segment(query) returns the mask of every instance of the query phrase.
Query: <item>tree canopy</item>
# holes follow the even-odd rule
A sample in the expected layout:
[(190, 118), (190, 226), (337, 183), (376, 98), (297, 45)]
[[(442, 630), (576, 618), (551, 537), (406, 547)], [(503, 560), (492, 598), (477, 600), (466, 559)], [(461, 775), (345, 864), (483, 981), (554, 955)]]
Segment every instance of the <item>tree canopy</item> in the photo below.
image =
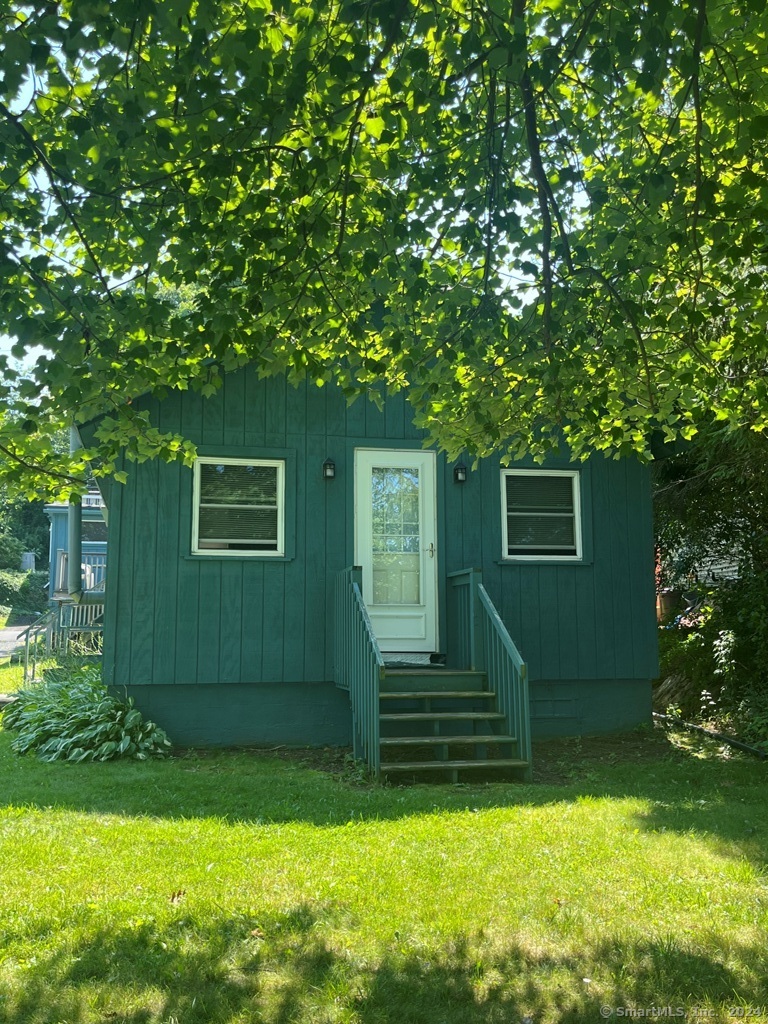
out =
[(23, 381), (6, 371), (6, 410), (0, 428), (1, 473), (25, 489), (67, 490), (84, 478), (83, 463), (57, 455), (48, 438), (69, 418), (102, 417), (98, 445), (87, 453), (108, 473), (121, 446), (135, 456), (190, 457), (185, 443), (152, 429), (132, 402), (138, 395), (192, 386), (212, 393), (224, 371), (252, 362), (261, 371), (337, 381), (349, 396), (377, 387), (408, 388), (420, 421), (448, 451), (542, 455), (564, 439), (576, 456), (599, 448), (647, 454), (653, 434), (692, 436), (701, 410), (724, 422), (763, 430), (768, 423), (765, 266), (768, 241), (768, 50), (763, 2), (647, 0), (82, 0), (6, 4), (0, 28), (4, 56), (0, 89), (0, 328), (14, 339), (16, 357), (45, 347)]

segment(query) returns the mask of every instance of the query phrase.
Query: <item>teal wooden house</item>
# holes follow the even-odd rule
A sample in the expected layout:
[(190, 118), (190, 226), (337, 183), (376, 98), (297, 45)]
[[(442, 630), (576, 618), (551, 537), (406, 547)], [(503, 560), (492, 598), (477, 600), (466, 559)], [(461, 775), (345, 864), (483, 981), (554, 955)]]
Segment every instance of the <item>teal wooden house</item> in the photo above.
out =
[(128, 484), (109, 487), (109, 570), (106, 589), (104, 672), (107, 683), (123, 688), (180, 745), (353, 745), (374, 771), (402, 777), (419, 771), (451, 776), (489, 767), (528, 777), (531, 735), (574, 735), (632, 727), (651, 718), (651, 680), (657, 672), (650, 487), (648, 470), (630, 459), (503, 466), (488, 458), (475, 467), (451, 463), (424, 444), (403, 395), (386, 398), (382, 411), (363, 399), (349, 406), (336, 387), (290, 386), (283, 378), (264, 380), (248, 369), (227, 374), (222, 389), (212, 398), (177, 391), (161, 402), (144, 399), (154, 425), (183, 434), (199, 447), (194, 468), (152, 462), (126, 465)]

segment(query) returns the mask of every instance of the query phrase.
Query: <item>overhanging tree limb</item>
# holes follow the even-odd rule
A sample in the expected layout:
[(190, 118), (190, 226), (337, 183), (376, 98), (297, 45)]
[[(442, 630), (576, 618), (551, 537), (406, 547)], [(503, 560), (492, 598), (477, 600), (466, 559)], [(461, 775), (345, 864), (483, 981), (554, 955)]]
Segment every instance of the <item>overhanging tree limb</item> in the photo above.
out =
[[(647, 438), (656, 430), (691, 433), (705, 408), (729, 422), (768, 428), (767, 304), (761, 265), (768, 160), (760, 144), (768, 129), (768, 43), (758, 21), (724, 4), (667, 5), (664, 20), (618, 0), (514, 0), (511, 11), (482, 0), (398, 3), (286, 0), (279, 5), (182, 1), (141, 14), (120, 6), (79, 5), (76, 30), (64, 6), (52, 20), (41, 6), (14, 4), (21, 20), (0, 22), (0, 46), (28, 48), (0, 82), (0, 115), (11, 141), (7, 167), (0, 167), (2, 319), (0, 329), (24, 347), (43, 339), (54, 358), (38, 360), (26, 395), (46, 395), (53, 409), (70, 411), (75, 393), (89, 396), (79, 415), (113, 414), (111, 403), (175, 387), (211, 388), (210, 359), (229, 369), (251, 360), (269, 371), (337, 379), (348, 396), (379, 384), (409, 388), (422, 423), (447, 450), (546, 455), (566, 430), (573, 452), (648, 453)], [(167, 455), (169, 446), (147, 433), (141, 451)], [(113, 446), (137, 428), (117, 414)], [(34, 65), (34, 103), (27, 102), (23, 67)], [(167, 296), (192, 290), (182, 317)]]
[(542, 238), (540, 252), (542, 269), (544, 312), (543, 328), (546, 349), (550, 350), (552, 345), (553, 275), (551, 250), (553, 231), (552, 219), (549, 204), (550, 193), (547, 177), (542, 158), (537, 122), (537, 108), (529, 70), (528, 37), (526, 25), (526, 0), (513, 0), (512, 6), (514, 22), (515, 36), (519, 43), (522, 66), (519, 82), (522, 97), (528, 152), (537, 188), (539, 213), (541, 218)]
[(62, 210), (72, 226), (88, 256), (92, 264), (96, 275), (109, 301), (113, 301), (111, 297), (109, 287), (104, 274), (82, 227), (72, 211), (70, 204), (57, 185), (57, 173), (51, 164), (47, 154), (22, 123), (20, 118), (14, 114), (0, 101), (0, 112), (8, 123), (14, 127), (24, 139), (33, 152), (44, 169), (49, 180), (50, 186)]

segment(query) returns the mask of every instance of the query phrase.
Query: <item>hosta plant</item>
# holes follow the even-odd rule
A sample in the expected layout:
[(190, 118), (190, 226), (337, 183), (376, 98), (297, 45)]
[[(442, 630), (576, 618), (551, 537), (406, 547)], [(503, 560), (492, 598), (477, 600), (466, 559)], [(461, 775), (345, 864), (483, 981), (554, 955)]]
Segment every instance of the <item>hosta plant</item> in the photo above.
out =
[(145, 720), (130, 698), (122, 698), (109, 691), (101, 681), (97, 667), (75, 670), (65, 678), (51, 678), (22, 689), (2, 717), (3, 729), (15, 734), (11, 744), (14, 751), (22, 755), (33, 750), (43, 761), (106, 761), (122, 757), (142, 760), (167, 754), (172, 746), (165, 732), (153, 722)]

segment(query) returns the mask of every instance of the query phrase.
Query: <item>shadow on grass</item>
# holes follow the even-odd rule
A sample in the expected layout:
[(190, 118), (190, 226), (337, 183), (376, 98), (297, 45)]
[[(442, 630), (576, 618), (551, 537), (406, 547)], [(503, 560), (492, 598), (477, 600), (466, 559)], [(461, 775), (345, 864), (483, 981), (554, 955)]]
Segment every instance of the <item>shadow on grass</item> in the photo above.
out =
[[(165, 761), (73, 765), (44, 764), (30, 756), (19, 758), (11, 753), (8, 734), (0, 733), (0, 806), (58, 808), (88, 813), (157, 817), (168, 820), (217, 818), (222, 821), (253, 824), (297, 822), (323, 827), (369, 820), (394, 820), (414, 815), (508, 807), (539, 806), (588, 798), (640, 798), (649, 807), (638, 813), (638, 826), (648, 830), (708, 834), (723, 842), (730, 851), (764, 865), (768, 848), (768, 809), (764, 797), (768, 763), (736, 758), (729, 761), (700, 759), (696, 751), (679, 750), (662, 734), (611, 740), (562, 742), (550, 746), (542, 774), (547, 781), (537, 784), (490, 784), (394, 786), (360, 785), (344, 773), (341, 759), (330, 755), (326, 771), (320, 754), (283, 760), (257, 752), (195, 753)], [(644, 756), (626, 756), (644, 750)]]
[(301, 905), (282, 915), (251, 920), (243, 917), (200, 925), (182, 916), (162, 931), (150, 921), (130, 922), (118, 930), (95, 931), (18, 971), (15, 989), (0, 990), (0, 1017), (5, 1024), (90, 1024), (94, 1022), (208, 1024), (255, 1021), (276, 1024), (353, 1019), (361, 1024), (490, 1024), (513, 1024), (520, 1020), (572, 1022), (599, 1021), (601, 1007), (690, 1007), (703, 1001), (720, 1008), (715, 1019), (728, 1020), (727, 1007), (740, 1003), (751, 1006), (768, 1003), (764, 949), (733, 942), (722, 956), (694, 951), (674, 936), (662, 942), (603, 940), (575, 955), (552, 956), (524, 949), (512, 939), (499, 944), (480, 936), (463, 936), (446, 946), (409, 947), (400, 939), (396, 949), (357, 952), (348, 941), (332, 945), (330, 935), (342, 925), (336, 908)]

